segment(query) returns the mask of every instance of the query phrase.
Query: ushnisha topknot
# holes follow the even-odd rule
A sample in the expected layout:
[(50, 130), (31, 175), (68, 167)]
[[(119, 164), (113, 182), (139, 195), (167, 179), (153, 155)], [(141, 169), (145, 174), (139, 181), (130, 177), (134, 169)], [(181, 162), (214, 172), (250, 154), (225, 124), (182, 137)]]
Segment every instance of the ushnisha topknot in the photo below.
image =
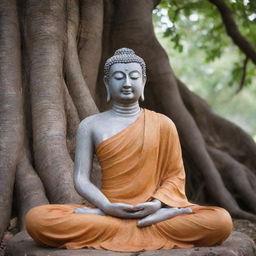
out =
[(107, 60), (104, 67), (104, 73), (107, 78), (109, 78), (109, 72), (110, 68), (113, 64), (120, 63), (131, 63), (135, 62), (140, 64), (142, 69), (143, 76), (146, 76), (146, 67), (145, 63), (143, 59), (137, 55), (135, 53), (132, 49), (126, 48), (121, 48), (117, 50), (116, 50), (113, 56), (108, 59)]

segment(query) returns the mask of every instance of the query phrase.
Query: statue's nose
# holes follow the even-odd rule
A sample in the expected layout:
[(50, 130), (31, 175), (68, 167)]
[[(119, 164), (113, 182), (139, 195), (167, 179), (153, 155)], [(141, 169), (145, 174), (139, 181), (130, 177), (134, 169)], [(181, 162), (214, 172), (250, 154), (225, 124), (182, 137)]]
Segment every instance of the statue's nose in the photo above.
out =
[(123, 86), (125, 88), (130, 88), (131, 86), (131, 82), (129, 77), (127, 76), (125, 80), (125, 82)]

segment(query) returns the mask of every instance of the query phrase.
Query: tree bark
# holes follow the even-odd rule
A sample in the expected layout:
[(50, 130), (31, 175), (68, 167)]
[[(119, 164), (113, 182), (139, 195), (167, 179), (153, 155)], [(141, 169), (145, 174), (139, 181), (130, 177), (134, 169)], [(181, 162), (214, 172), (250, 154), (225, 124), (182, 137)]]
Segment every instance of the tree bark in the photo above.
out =
[[(68, 0), (67, 5), (68, 9), (67, 18), (68, 16), (67, 27), (67, 47), (65, 53), (65, 73), (68, 87), (73, 100), (76, 106), (78, 112), (81, 119), (98, 112), (97, 106), (91, 96), (91, 94), (83, 76), (82, 72), (82, 68), (78, 56), (78, 52), (76, 39), (77, 37), (79, 22), (79, 10), (78, 1)], [(82, 56), (86, 55), (85, 50), (82, 46), (80, 46), (83, 52)], [(90, 61), (92, 67), (95, 60), (91, 58)], [(81, 38), (79, 45), (83, 45), (83, 41)], [(97, 66), (97, 60), (95, 65)], [(96, 66), (95, 70), (97, 70)]]
[(23, 123), (22, 102), (21, 79), (21, 63), (19, 25), (15, 0), (3, 0), (0, 4), (0, 87), (0, 239), (2, 236), (4, 231), (8, 226), (11, 213), (12, 200), (15, 177), (16, 166), (20, 156), (20, 152), (23, 141)]
[(26, 33), (26, 40), (25, 45), (28, 50), (31, 98), (33, 133), (33, 145), (36, 168), (45, 186), (47, 195), (52, 203), (62, 203), (81, 202), (80, 198), (74, 189), (72, 176), (73, 164), (67, 149), (66, 138), (66, 118), (64, 108), (64, 102), (63, 71), (64, 43), (66, 32), (66, 4), (64, 0), (50, 1), (44, 1), (28, 0), (26, 7), (26, 21), (24, 25)]

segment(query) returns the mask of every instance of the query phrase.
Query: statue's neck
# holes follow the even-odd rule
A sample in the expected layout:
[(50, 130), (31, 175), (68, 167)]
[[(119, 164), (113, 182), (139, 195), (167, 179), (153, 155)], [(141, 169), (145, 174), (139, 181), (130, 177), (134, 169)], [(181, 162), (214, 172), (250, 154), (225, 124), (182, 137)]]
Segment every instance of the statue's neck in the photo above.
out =
[(133, 103), (129, 104), (123, 104), (114, 102), (112, 106), (112, 112), (113, 112), (118, 115), (123, 116), (135, 116), (139, 114), (140, 112), (140, 107), (138, 103), (138, 102)]

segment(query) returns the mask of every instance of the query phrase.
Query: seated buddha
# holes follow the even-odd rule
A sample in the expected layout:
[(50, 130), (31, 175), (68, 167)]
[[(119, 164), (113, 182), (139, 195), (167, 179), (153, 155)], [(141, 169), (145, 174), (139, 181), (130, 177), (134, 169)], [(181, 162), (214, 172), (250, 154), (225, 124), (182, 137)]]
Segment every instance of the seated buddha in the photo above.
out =
[[(228, 212), (222, 208), (213, 206), (201, 206), (189, 202), (185, 193), (185, 175), (179, 138), (175, 125), (168, 117), (150, 110), (140, 108), (138, 101), (144, 98), (144, 88), (146, 81), (146, 68), (143, 59), (136, 55), (132, 49), (122, 48), (106, 61), (104, 69), (104, 80), (107, 91), (107, 100), (112, 102), (112, 108), (107, 111), (88, 117), (81, 121), (77, 133), (74, 174), (74, 184), (77, 192), (94, 206), (66, 204), (43, 205), (31, 209), (26, 216), (26, 227), (28, 232), (35, 241), (44, 246), (72, 249), (89, 248), (128, 252), (148, 250), (179, 248), (189, 248), (197, 246), (210, 246), (222, 243), (229, 235), (232, 229), (232, 221)], [(97, 188), (90, 180), (90, 175), (94, 153), (96, 154), (102, 169), (102, 189)]]

